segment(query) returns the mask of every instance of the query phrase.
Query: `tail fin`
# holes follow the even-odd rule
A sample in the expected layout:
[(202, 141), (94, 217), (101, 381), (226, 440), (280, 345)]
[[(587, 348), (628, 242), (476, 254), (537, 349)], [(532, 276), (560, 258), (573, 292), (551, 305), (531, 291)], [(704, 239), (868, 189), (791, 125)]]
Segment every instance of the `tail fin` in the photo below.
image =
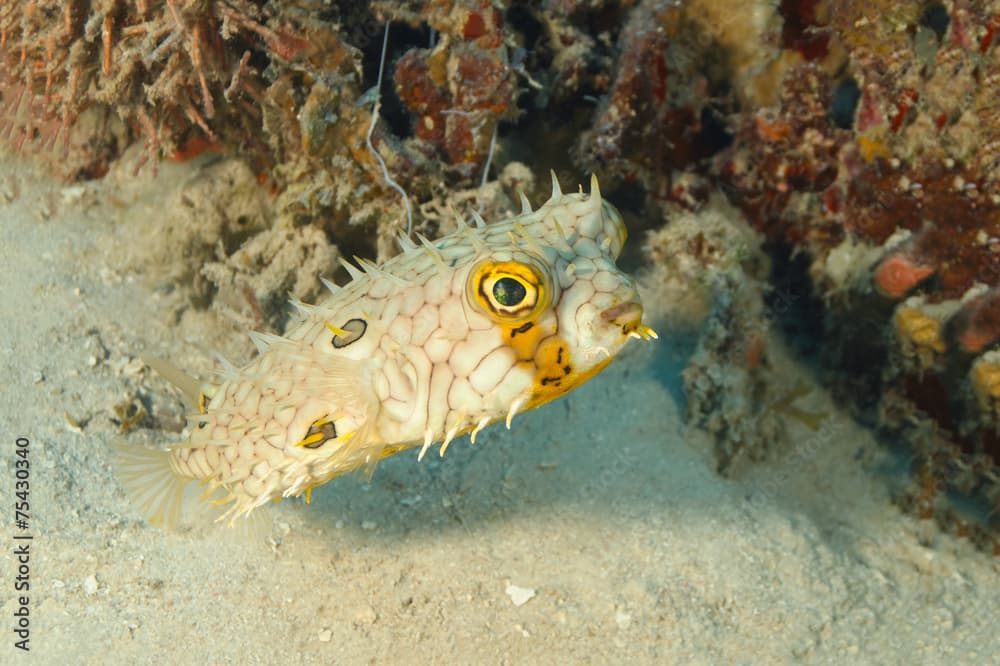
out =
[(129, 496), (132, 503), (149, 523), (167, 530), (176, 530), (180, 523), (185, 491), (188, 485), (193, 479), (177, 474), (170, 463), (169, 451), (124, 446), (120, 444), (116, 448), (114, 463), (116, 475)]
[[(242, 518), (236, 517), (224, 522), (227, 507), (218, 505), (218, 500), (225, 500), (227, 491), (217, 488), (206, 493), (196, 492), (187, 497), (191, 482), (196, 480), (176, 473), (170, 463), (169, 451), (126, 446), (118, 443), (115, 450), (114, 465), (116, 476), (128, 495), (132, 504), (150, 524), (168, 531), (176, 531), (180, 526), (186, 499), (189, 504), (184, 526), (199, 529), (214, 528), (220, 523), (237, 529), (224, 530), (235, 543), (259, 542), (272, 534), (272, 522), (269, 512), (262, 508), (254, 510)], [(202, 494), (199, 499), (194, 494)]]

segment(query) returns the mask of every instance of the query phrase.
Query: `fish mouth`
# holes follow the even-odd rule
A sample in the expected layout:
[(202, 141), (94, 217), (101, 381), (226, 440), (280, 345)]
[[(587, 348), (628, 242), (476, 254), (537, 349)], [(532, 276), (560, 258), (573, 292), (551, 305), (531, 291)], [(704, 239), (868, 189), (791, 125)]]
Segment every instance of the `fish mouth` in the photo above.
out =
[(632, 332), (637, 330), (641, 324), (643, 309), (642, 305), (636, 302), (632, 301), (622, 303), (605, 310), (601, 314), (602, 320), (611, 326), (621, 327), (623, 335), (627, 335)]
[(633, 301), (625, 302), (604, 310), (601, 314), (602, 320), (612, 327), (620, 327), (623, 336), (645, 339), (657, 339), (657, 335), (653, 329), (642, 323), (643, 308), (640, 303)]

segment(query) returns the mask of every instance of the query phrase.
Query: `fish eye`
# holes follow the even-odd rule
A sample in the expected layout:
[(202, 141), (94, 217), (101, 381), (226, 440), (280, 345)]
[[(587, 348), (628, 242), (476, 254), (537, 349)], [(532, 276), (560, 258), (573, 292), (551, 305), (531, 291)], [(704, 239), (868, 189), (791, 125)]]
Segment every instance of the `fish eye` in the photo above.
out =
[(501, 278), (494, 283), (492, 291), (495, 301), (500, 305), (506, 307), (517, 307), (527, 296), (527, 288), (519, 279), (506, 276)]
[(511, 324), (520, 323), (534, 317), (548, 305), (551, 294), (550, 281), (543, 269), (532, 262), (524, 261), (507, 261), (501, 262), (487, 260), (474, 269), (470, 275), (468, 290), (470, 301), (491, 318)]

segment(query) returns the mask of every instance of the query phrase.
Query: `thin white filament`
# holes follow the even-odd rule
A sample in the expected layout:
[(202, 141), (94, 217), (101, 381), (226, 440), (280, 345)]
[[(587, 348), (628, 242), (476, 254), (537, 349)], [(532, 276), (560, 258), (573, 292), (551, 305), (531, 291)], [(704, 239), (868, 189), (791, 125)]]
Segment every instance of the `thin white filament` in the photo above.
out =
[(388, 186), (398, 192), (402, 198), (405, 205), (407, 220), (407, 237), (412, 234), (412, 210), (411, 203), (406, 192), (389, 174), (386, 163), (374, 147), (372, 143), (372, 137), (379, 118), (379, 113), (381, 102), (381, 87), (387, 50), (389, 27), (389, 21), (387, 21), (385, 28), (375, 95), (375, 100), (372, 112), (371, 121), (366, 136), (366, 145), (368, 149), (378, 162), (382, 171), (383, 178)]

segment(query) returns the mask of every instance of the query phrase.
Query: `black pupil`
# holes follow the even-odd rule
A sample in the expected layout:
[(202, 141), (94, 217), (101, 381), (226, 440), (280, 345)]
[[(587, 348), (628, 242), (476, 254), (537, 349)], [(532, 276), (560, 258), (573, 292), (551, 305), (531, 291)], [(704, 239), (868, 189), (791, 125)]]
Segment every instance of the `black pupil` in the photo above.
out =
[(493, 294), (496, 300), (500, 305), (508, 307), (516, 306), (522, 302), (526, 296), (526, 290), (523, 284), (513, 278), (507, 277), (503, 277), (495, 282), (493, 288)]

